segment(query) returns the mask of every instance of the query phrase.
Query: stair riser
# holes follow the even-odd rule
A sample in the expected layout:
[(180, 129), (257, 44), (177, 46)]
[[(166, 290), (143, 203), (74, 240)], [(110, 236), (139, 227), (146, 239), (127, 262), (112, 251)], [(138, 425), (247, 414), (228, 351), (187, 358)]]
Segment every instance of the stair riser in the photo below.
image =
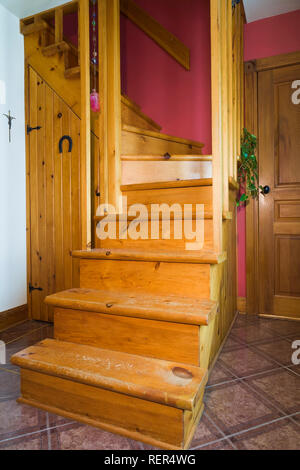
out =
[(55, 339), (68, 342), (86, 345), (143, 356), (200, 366), (200, 328), (208, 328), (190, 325), (141, 319), (76, 310), (57, 308), (54, 311), (54, 322), (55, 326), (54, 335)]
[[(116, 222), (115, 230), (116, 232), (116, 239), (110, 238), (103, 240), (102, 232), (106, 232), (110, 229), (104, 219), (103, 222), (96, 222), (96, 237), (95, 248), (114, 248), (123, 249), (121, 248), (144, 250), (142, 249), (157, 251), (155, 250), (170, 251), (184, 251), (186, 248), (186, 243), (190, 243), (197, 240), (188, 240), (185, 236), (184, 223), (183, 221), (180, 225), (182, 232), (182, 239), (174, 239), (174, 220), (172, 220), (168, 223), (160, 221), (157, 222), (159, 229), (159, 240), (152, 239), (150, 235), (154, 232), (151, 229), (151, 222), (145, 221), (135, 224), (132, 222), (128, 222), (127, 224)], [(203, 249), (213, 250), (213, 223), (211, 219), (206, 219), (204, 222), (204, 234)], [(131, 238), (130, 231), (130, 227), (132, 227), (134, 231), (140, 232), (148, 236), (148, 239), (141, 239), (135, 240)], [(127, 232), (128, 239), (120, 239), (120, 234), (125, 233)], [(195, 219), (192, 223), (192, 229), (194, 233), (196, 230), (196, 223)], [(199, 230), (202, 235), (201, 224)], [(112, 229), (115, 226), (111, 225)], [(102, 231), (100, 224), (102, 224)]]
[(123, 292), (127, 294), (130, 290), (140, 293), (144, 293), (156, 295), (175, 295), (199, 299), (210, 299), (210, 264), (195, 264), (137, 261), (105, 260), (83, 259), (80, 262), (80, 286), (81, 288)]
[(204, 390), (199, 393), (194, 413), (117, 393), (33, 371), (21, 369), (21, 390), (22, 396), (20, 401), (85, 423), (167, 449), (179, 449), (184, 448), (188, 445), (191, 438), (192, 425), (199, 420), (202, 410), (201, 404)]
[(208, 161), (207, 162), (175, 161), (147, 162), (147, 161), (130, 162), (122, 162), (122, 185), (133, 184), (137, 184), (163, 181), (175, 181), (179, 179), (182, 180), (208, 178), (212, 178), (212, 162)]
[(122, 196), (127, 196), (127, 205), (128, 209), (131, 205), (138, 204), (142, 204), (146, 205), (150, 215), (151, 213), (151, 204), (167, 204), (171, 206), (174, 204), (180, 204), (183, 212), (184, 208), (184, 204), (192, 204), (194, 210), (197, 203), (198, 204), (203, 204), (205, 212), (212, 212), (212, 186), (203, 186), (201, 187), (169, 188), (170, 189), (153, 189), (129, 191), (124, 191)]

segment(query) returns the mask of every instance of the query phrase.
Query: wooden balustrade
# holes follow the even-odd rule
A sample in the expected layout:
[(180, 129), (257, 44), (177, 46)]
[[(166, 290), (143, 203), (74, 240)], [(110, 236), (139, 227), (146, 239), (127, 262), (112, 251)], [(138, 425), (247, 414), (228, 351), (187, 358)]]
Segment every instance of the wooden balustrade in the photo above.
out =
[(214, 247), (217, 252), (222, 251), (222, 211), (228, 211), (229, 203), (229, 192), (228, 185), (230, 180), (232, 187), (237, 179), (237, 163), (240, 151), (240, 143), (244, 122), (244, 83), (243, 60), (243, 30), (245, 17), (242, 3), (233, 5), (231, 0), (211, 0), (211, 65), (212, 87), (212, 144), (213, 166), (213, 213), (214, 235)]

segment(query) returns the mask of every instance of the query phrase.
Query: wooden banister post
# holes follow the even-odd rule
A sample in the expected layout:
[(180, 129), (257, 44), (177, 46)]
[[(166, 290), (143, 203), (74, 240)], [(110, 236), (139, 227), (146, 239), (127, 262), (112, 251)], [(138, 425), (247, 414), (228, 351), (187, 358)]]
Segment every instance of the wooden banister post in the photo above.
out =
[(221, 0), (210, 0), (211, 22), (211, 76), (212, 98), (212, 144), (213, 166), (213, 220), (214, 248), (217, 253), (222, 252), (222, 225), (223, 203), (223, 166), (222, 143), (222, 82), (221, 37)]
[(56, 8), (55, 11), (55, 43), (58, 43), (63, 41), (63, 7), (59, 8)]
[(79, 47), (80, 59), (81, 93), (81, 160), (81, 209), (82, 231), (82, 249), (86, 249), (91, 244), (91, 127), (90, 104), (90, 44), (89, 25), (90, 21), (89, 10), (89, 0), (79, 0), (79, 32), (80, 42)]
[(101, 177), (100, 190), (100, 195), (101, 204), (113, 205), (118, 212), (121, 211), (120, 203), (121, 167), (120, 159), (121, 147), (121, 94), (120, 49), (120, 0), (98, 0), (99, 29), (99, 90), (101, 111), (99, 122), (100, 152), (100, 157), (101, 161), (100, 168)]

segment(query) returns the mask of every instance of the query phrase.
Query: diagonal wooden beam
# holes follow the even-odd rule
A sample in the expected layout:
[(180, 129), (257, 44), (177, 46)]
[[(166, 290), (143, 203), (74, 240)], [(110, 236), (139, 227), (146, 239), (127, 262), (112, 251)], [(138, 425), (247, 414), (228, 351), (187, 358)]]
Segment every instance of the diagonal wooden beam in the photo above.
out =
[(180, 64), (187, 70), (190, 70), (190, 51), (180, 40), (161, 25), (152, 17), (141, 8), (132, 0), (120, 0), (120, 4), (121, 12), (134, 23)]

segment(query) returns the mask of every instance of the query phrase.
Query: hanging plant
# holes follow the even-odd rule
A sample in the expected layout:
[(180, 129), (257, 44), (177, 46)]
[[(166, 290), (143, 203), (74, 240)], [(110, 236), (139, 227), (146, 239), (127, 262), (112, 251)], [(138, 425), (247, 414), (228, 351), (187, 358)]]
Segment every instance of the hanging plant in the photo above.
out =
[(238, 179), (240, 186), (241, 190), (245, 190), (237, 202), (237, 206), (239, 206), (247, 201), (250, 197), (254, 199), (258, 198), (260, 192), (264, 195), (263, 187), (259, 185), (258, 170), (258, 164), (256, 156), (257, 141), (257, 137), (251, 134), (245, 128), (243, 131), (243, 135), (241, 139), (241, 155), (239, 163), (238, 174)]

